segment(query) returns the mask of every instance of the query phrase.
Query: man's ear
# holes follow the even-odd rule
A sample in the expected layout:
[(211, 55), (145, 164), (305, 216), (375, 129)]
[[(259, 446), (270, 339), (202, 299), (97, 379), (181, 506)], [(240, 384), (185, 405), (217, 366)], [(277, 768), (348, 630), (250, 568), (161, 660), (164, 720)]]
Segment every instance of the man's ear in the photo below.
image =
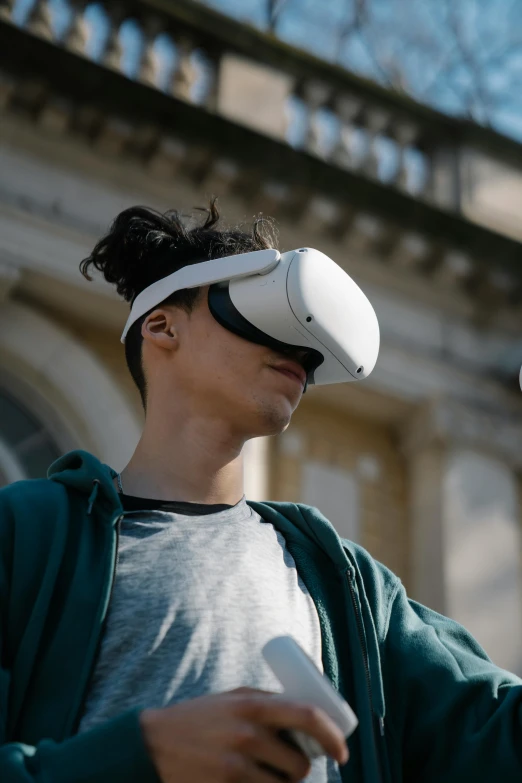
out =
[(158, 308), (150, 313), (146, 318), (143, 323), (141, 332), (143, 339), (151, 345), (168, 350), (175, 350), (178, 346), (178, 330), (176, 327), (174, 312), (170, 309), (160, 309)]

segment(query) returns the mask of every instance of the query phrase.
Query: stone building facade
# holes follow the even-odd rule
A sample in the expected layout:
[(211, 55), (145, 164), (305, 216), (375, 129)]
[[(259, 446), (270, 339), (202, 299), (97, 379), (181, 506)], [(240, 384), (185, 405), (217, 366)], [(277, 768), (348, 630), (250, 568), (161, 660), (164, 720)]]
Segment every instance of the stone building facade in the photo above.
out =
[[(369, 84), (187, 0), (181, 0), (168, 12), (149, 2), (107, 7), (104, 46), (94, 60), (89, 45), (89, 3), (72, 3), (69, 21), (58, 36), (47, 0), (36, 0), (21, 22), (12, 0), (0, 0), (0, 484), (40, 475), (57, 455), (74, 448), (88, 449), (116, 468), (123, 468), (138, 439), (143, 419), (138, 397), (128, 375), (119, 338), (128, 310), (102, 282), (86, 283), (77, 268), (118, 211), (135, 204), (189, 210), (217, 194), (228, 223), (240, 223), (263, 211), (278, 220), (282, 249), (311, 245), (330, 255), (357, 279), (376, 307), (383, 343), (376, 371), (364, 383), (310, 389), (284, 436), (250, 443), (246, 454), (247, 496), (317, 504), (342, 534), (358, 541), (402, 578), (412, 597), (465, 623), (497, 663), (522, 674), (522, 583), (521, 538), (522, 400), (517, 379), (522, 357), (521, 224), (514, 207), (522, 192), (522, 149), (515, 143), (467, 123), (454, 121)], [(143, 43), (132, 74), (122, 72), (122, 28), (131, 16)], [(170, 46), (173, 56), (169, 71), (159, 54)]]

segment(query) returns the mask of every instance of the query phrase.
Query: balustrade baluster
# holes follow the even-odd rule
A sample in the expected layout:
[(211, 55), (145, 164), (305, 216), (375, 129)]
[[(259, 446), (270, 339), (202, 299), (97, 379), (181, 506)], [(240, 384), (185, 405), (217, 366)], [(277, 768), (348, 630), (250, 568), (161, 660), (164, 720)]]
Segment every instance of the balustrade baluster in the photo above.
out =
[(334, 108), (340, 122), (340, 128), (337, 142), (334, 147), (330, 156), (330, 161), (342, 167), (351, 168), (355, 166), (355, 158), (351, 146), (352, 135), (354, 128), (354, 123), (361, 110), (361, 101), (351, 96), (346, 95), (342, 95), (337, 97)]
[(120, 27), (125, 17), (125, 13), (122, 3), (110, 4), (107, 9), (110, 27), (110, 30), (106, 45), (101, 60), (106, 67), (119, 72), (121, 71), (121, 59), (123, 51), (120, 38)]
[(65, 35), (63, 43), (67, 49), (77, 54), (82, 55), (86, 55), (86, 48), (89, 32), (89, 28), (84, 16), (85, 10), (89, 0), (75, 0), (72, 4), (73, 18), (68, 30)]
[(216, 52), (207, 52), (207, 55), (209, 67), (209, 82), (203, 105), (208, 109), (212, 111), (216, 111), (219, 104), (219, 76), (221, 60), (221, 54)]
[(12, 22), (12, 12), (15, 4), (15, 0), (0, 0), (0, 19), (8, 22)]
[[(434, 153), (434, 149), (423, 145), (421, 150), (423, 157), (425, 170), (424, 171), (424, 175), (419, 192), (426, 200), (436, 200), (437, 196), (436, 189), (436, 173), (435, 168), (437, 164), (436, 157)], [(451, 206), (455, 207), (458, 211), (458, 199), (456, 199)], [(456, 192), (453, 190), (454, 196)]]
[(175, 40), (177, 57), (171, 83), (171, 91), (174, 96), (183, 100), (191, 101), (192, 91), (196, 78), (196, 70), (192, 60), (192, 55), (194, 48), (193, 41), (184, 36)]
[(419, 136), (419, 129), (410, 123), (400, 121), (394, 125), (394, 136), (396, 140), (398, 148), (398, 162), (396, 174), (393, 180), (393, 184), (402, 189), (408, 191), (410, 187), (409, 175), (406, 155), (407, 151), (413, 147)]
[(55, 36), (52, 27), (52, 17), (49, 0), (36, 0), (31, 10), (27, 23), (27, 29), (36, 35), (47, 40), (53, 40)]
[(317, 112), (324, 106), (328, 99), (331, 91), (329, 86), (317, 80), (306, 81), (302, 90), (302, 97), (307, 109), (306, 129), (304, 139), (304, 148), (313, 154), (322, 156), (323, 152), (321, 144), (321, 135), (320, 128), (317, 122)]
[(366, 131), (367, 135), (366, 154), (362, 162), (361, 167), (364, 173), (374, 178), (378, 178), (379, 174), (379, 154), (376, 142), (379, 135), (386, 127), (390, 118), (387, 113), (379, 109), (373, 107), (369, 107), (366, 112)]
[(154, 46), (156, 39), (162, 27), (161, 21), (156, 17), (148, 17), (143, 24), (144, 43), (138, 75), (138, 80), (145, 84), (154, 87), (158, 87), (158, 82), (160, 63), (156, 52)]

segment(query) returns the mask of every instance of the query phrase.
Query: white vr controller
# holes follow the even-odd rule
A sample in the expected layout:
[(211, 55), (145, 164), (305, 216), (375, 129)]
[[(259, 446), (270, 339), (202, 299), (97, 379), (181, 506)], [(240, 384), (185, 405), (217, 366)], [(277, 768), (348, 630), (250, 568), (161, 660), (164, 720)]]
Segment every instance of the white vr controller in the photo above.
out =
[[(347, 739), (352, 734), (358, 725), (358, 720), (348, 703), (344, 700), (301, 647), (291, 636), (281, 636), (273, 639), (262, 648), (263, 656), (284, 688), (284, 695), (290, 699), (321, 708), (336, 724)], [(290, 736), (303, 752), (311, 759), (325, 755), (325, 751), (315, 739), (299, 731), (292, 731)]]
[(121, 339), (124, 343), (131, 326), (177, 291), (190, 288), (209, 286), (208, 301), (210, 312), (222, 326), (244, 338), (283, 353), (298, 351), (305, 357), (303, 361), (309, 383), (327, 384), (365, 379), (374, 368), (379, 350), (379, 326), (373, 307), (361, 289), (343, 269), (326, 255), (312, 248), (299, 248), (282, 254), (273, 248), (214, 259), (189, 265), (154, 283), (139, 294), (134, 301)]

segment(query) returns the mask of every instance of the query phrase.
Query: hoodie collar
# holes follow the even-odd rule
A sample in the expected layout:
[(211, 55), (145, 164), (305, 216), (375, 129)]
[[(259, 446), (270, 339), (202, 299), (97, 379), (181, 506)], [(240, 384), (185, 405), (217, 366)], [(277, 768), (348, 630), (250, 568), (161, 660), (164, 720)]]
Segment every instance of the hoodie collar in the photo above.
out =
[(85, 495), (87, 507), (87, 513), (91, 515), (94, 505), (101, 504), (109, 505), (115, 512), (122, 509), (121, 500), (113, 482), (117, 475), (116, 471), (86, 451), (76, 450), (61, 457), (50, 466), (47, 476), (51, 480), (60, 483)]
[(347, 554), (338, 533), (330, 522), (316, 509), (304, 505), (287, 502), (257, 502), (249, 501), (249, 505), (267, 522), (271, 522), (283, 535), (309, 547), (311, 542), (314, 547), (319, 547), (335, 565), (340, 571), (345, 571), (347, 566)]
[[(341, 576), (346, 590), (348, 590), (346, 577), (348, 571), (356, 582), (353, 599), (347, 598), (346, 606), (350, 606), (350, 600), (354, 601), (363, 623), (362, 630), (369, 658), (369, 664), (372, 675), (373, 706), (378, 716), (383, 718), (385, 713), (385, 705), (379, 646), (364, 581), (357, 562), (357, 546), (340, 538), (332, 524), (315, 508), (296, 503), (248, 502), (266, 522), (270, 522), (288, 539), (305, 547), (310, 552), (312, 543), (313, 548), (322, 550), (334, 565)], [(334, 656), (327, 643), (326, 661), (330, 678), (338, 685), (337, 674), (338, 661), (342, 660), (343, 654), (339, 648)], [(322, 623), (322, 632), (330, 638), (324, 617)], [(332, 635), (330, 645), (336, 646)], [(316, 559), (312, 550), (312, 560)]]

